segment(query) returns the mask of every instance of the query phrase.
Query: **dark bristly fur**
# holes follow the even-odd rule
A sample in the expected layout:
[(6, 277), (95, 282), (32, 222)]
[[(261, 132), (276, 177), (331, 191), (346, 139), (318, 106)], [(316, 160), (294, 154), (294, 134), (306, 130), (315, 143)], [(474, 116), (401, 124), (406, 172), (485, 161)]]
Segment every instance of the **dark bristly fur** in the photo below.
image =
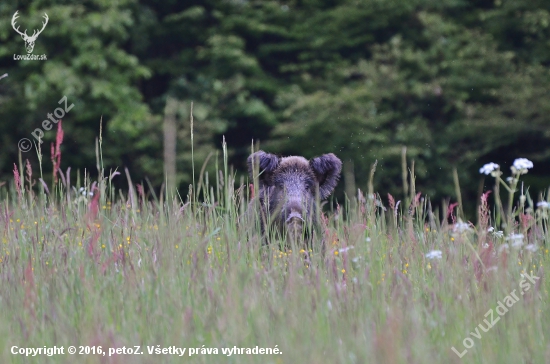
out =
[(300, 240), (304, 228), (309, 238), (308, 244), (314, 239), (313, 235), (320, 225), (317, 202), (330, 196), (337, 184), (341, 171), (342, 162), (332, 153), (313, 158), (309, 161), (299, 156), (280, 157), (262, 151), (258, 151), (247, 158), (250, 180), (254, 181), (257, 176), (258, 190), (258, 196), (250, 203), (249, 212), (254, 213), (259, 206), (260, 225), (264, 243), (268, 243), (268, 226), (273, 226), (283, 235), (288, 235), (291, 239)]

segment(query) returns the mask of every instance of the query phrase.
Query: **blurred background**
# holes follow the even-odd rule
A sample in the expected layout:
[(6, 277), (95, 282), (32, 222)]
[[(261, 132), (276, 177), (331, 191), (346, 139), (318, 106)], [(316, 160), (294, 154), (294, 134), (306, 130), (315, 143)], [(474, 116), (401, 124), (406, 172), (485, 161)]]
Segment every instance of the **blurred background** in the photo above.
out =
[[(86, 170), (96, 177), (96, 142), (102, 121), (102, 151), (105, 170), (128, 167), (135, 183), (147, 178), (158, 191), (165, 180), (164, 158), (177, 173), (172, 180), (184, 197), (192, 180), (190, 106), (193, 100), (195, 179), (209, 154), (214, 152), (205, 170), (214, 176), (216, 153), (221, 166), (222, 137), (227, 143), (230, 162), (239, 176), (244, 174), (253, 139), (266, 151), (310, 157), (332, 151), (343, 160), (346, 174), (335, 196), (342, 202), (345, 191), (366, 190), (372, 163), (378, 161), (373, 187), (385, 200), (388, 193), (403, 199), (402, 157), (405, 146), (408, 168), (414, 159), (417, 189), (437, 203), (457, 198), (452, 172), (456, 168), (466, 211), (473, 217), (480, 192), (493, 188), (494, 179), (480, 174), (478, 169), (487, 162), (499, 163), (506, 177), (515, 158), (524, 157), (533, 161), (534, 167), (523, 179), (535, 199), (550, 186), (550, 0), (321, 0), (271, 1), (223, 0), (185, 1), (167, 0), (9, 1), (0, 2), (0, 74), (10, 75), (0, 80), (0, 183), (13, 180), (13, 163), (18, 161), (18, 143), (21, 138), (34, 139), (31, 135), (64, 96), (74, 106), (64, 118), (61, 169)], [(12, 17), (18, 10), (20, 31), (40, 29), (46, 12), (50, 21), (36, 40), (32, 54), (48, 56), (44, 61), (16, 60), (14, 56), (27, 54), (24, 41), (11, 26)], [(56, 130), (44, 131), (43, 173), (51, 175), (50, 146), (56, 139)], [(21, 156), (38, 169), (38, 158), (35, 148)], [(128, 185), (119, 175), (121, 186)]]

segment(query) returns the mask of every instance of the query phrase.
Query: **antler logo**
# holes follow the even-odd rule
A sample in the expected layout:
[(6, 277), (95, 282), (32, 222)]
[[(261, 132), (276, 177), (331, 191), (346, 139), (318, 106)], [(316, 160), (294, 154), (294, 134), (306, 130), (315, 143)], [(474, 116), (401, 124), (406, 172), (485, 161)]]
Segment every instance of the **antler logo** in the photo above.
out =
[(35, 42), (39, 34), (43, 31), (47, 24), (49, 19), (46, 13), (45, 12), (44, 19), (45, 17), (45, 22), (43, 22), (43, 26), (42, 29), (37, 32), (35, 29), (31, 37), (26, 34), (27, 30), (26, 30), (22, 33), (19, 29), (19, 25), (16, 29), (16, 20), (19, 16), (18, 15), (18, 11), (16, 11), (16, 12), (12, 18), (12, 19), (11, 23), (14, 30), (21, 35), (21, 36), (25, 42), (25, 46), (27, 51), (29, 54), (33, 52), (33, 47), (34, 49)]

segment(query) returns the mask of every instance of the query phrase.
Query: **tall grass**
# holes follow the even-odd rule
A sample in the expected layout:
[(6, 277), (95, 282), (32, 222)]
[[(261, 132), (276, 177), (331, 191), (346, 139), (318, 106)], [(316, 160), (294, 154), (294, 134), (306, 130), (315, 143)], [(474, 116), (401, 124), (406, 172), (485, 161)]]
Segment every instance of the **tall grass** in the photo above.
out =
[[(0, 188), (2, 205), (0, 213), (1, 252), (0, 263), (0, 342), (2, 363), (146, 363), (167, 362), (220, 363), (519, 363), (541, 363), (550, 361), (547, 269), (549, 265), (548, 209), (526, 209), (509, 233), (524, 234), (522, 247), (498, 233), (486, 197), (480, 204), (479, 221), (467, 226), (458, 220), (453, 208), (432, 209), (428, 197), (416, 194), (413, 174), (405, 184), (409, 204), (386, 203), (375, 193), (351, 195), (352, 202), (323, 215), (323, 231), (328, 247), (325, 259), (313, 253), (307, 266), (298, 250), (280, 252), (278, 244), (266, 248), (271, 259), (260, 253), (260, 241), (247, 234), (239, 219), (248, 204), (248, 186), (236, 183), (228, 165), (225, 145), (222, 166), (214, 184), (207, 176), (199, 175), (200, 202), (197, 195), (160, 201), (132, 183), (128, 172), (128, 192), (114, 190), (111, 179), (124, 177), (112, 171), (107, 176), (99, 165), (99, 180), (92, 182), (89, 175), (75, 177), (68, 170), (56, 184), (37, 192), (19, 176)], [(518, 287), (524, 272), (541, 277), (497, 323), (478, 340), (470, 335), (485, 318), (485, 314)], [(67, 346), (102, 346), (102, 350), (140, 345), (144, 355), (67, 355)], [(146, 346), (219, 349), (219, 355), (149, 355)], [(24, 347), (65, 346), (65, 355), (28, 358), (10, 353), (13, 346)], [(222, 355), (221, 348), (276, 347), (281, 355)], [(465, 337), (473, 338), (474, 346), (460, 359), (450, 347), (462, 352)], [(442, 259), (426, 257), (433, 250), (440, 250)]]

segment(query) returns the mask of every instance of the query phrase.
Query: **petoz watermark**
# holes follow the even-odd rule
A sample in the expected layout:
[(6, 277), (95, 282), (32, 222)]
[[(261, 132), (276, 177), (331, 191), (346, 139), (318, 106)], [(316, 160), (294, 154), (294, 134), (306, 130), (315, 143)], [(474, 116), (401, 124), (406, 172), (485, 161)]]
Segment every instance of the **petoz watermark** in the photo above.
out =
[(16, 26), (16, 21), (19, 16), (17, 10), (12, 18), (11, 24), (13, 28), (23, 39), (25, 43), (25, 47), (27, 51), (27, 55), (18, 55), (14, 54), (14, 60), (47, 60), (47, 56), (45, 54), (41, 55), (34, 55), (32, 54), (37, 37), (40, 35), (45, 28), (49, 20), (48, 15), (44, 12), (44, 18), (45, 20), (42, 24), (42, 28), (39, 30), (34, 30), (32, 35), (27, 35), (27, 29), (23, 32), (19, 31), (20, 26)]
[[(43, 120), (42, 124), (42, 128), (47, 131), (51, 130), (54, 124), (57, 124), (74, 106), (74, 104), (67, 105), (67, 96), (63, 96), (62, 100), (59, 100), (58, 104), (62, 104), (63, 107), (59, 107), (54, 110), (53, 113), (47, 113), (47, 119)], [(22, 138), (18, 143), (19, 149), (23, 152), (29, 152), (32, 148), (32, 143), (30, 139), (26, 138)], [(31, 134), (40, 144), (44, 141), (42, 139), (44, 135), (44, 131), (40, 128), (36, 128)]]
[[(475, 332), (470, 332), (471, 336), (480, 340), (482, 336), (482, 332), (485, 332), (489, 331), (500, 319), (515, 303), (519, 301), (519, 298), (516, 293), (515, 289), (501, 301), (498, 301), (495, 311), (499, 315), (495, 317), (493, 309), (491, 309), (485, 313), (484, 317), (490, 317), (490, 322), (486, 319), (483, 320), (486, 326), (480, 323), (475, 329)], [(530, 276), (527, 272), (520, 275), (524, 278), (520, 282), (520, 287), (521, 289), (520, 294), (522, 295), (530, 289), (531, 284), (535, 284), (535, 280), (541, 279), (533, 275)], [(474, 340), (467, 336), (463, 341), (464, 350), (460, 352), (454, 347), (451, 348), (458, 357), (461, 358), (469, 351), (467, 349), (474, 347)]]
[(11, 347), (11, 354), (29, 357), (41, 356), (74, 355), (83, 356), (81, 355), (105, 356), (134, 355), (156, 355), (182, 356), (221, 355), (228, 357), (232, 356), (249, 355), (283, 355), (283, 352), (279, 349), (277, 344), (273, 347), (262, 347), (258, 346), (252, 347), (206, 347), (203, 345), (200, 347), (189, 347), (150, 345), (143, 347), (139, 345), (118, 347), (88, 346), (68, 346), (66, 352), (64, 346), (20, 347), (15, 345)]

